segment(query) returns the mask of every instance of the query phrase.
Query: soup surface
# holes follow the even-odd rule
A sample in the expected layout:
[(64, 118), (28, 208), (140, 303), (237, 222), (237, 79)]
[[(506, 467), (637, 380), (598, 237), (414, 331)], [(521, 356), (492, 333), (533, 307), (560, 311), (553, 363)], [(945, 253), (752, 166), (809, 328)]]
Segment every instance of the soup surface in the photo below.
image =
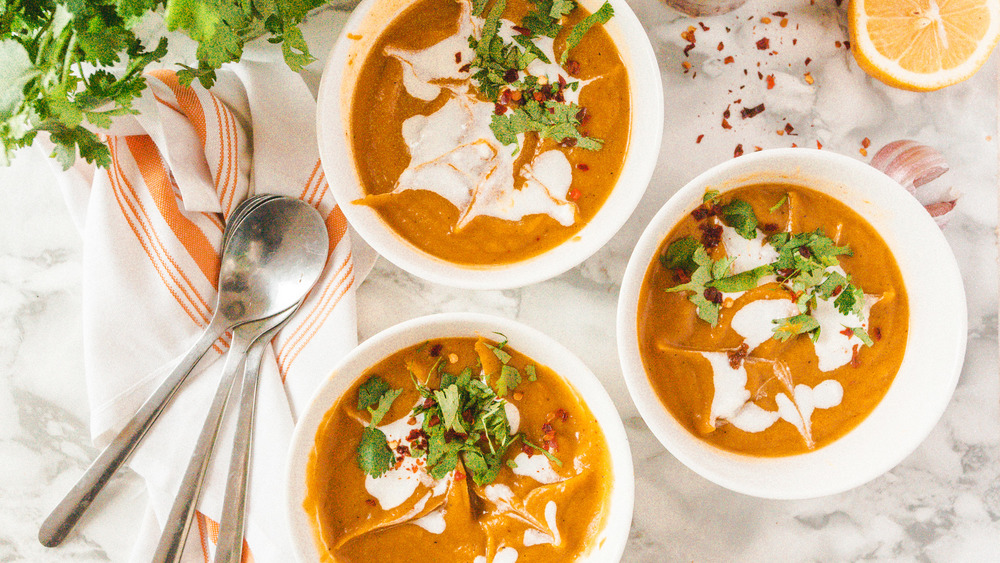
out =
[(618, 52), (602, 25), (613, 13), (608, 3), (592, 15), (572, 2), (564, 4), (562, 16), (550, 0), (488, 0), (480, 10), (468, 0), (418, 0), (387, 26), (366, 58), (360, 72), (351, 107), (351, 146), (366, 198), (355, 202), (372, 206), (399, 235), (425, 252), (455, 263), (484, 265), (517, 262), (552, 248), (575, 234), (596, 214), (617, 181), (629, 142), (630, 102), (626, 70)]
[(907, 296), (900, 273), (888, 246), (864, 219), (833, 198), (799, 185), (756, 185), (719, 194), (708, 190), (704, 202), (673, 229), (645, 274), (638, 310), (638, 339), (647, 376), (664, 406), (694, 435), (720, 448), (749, 455), (776, 456), (803, 453), (828, 444), (852, 429), (871, 412), (889, 389), (902, 360), (907, 340), (908, 314)]
[(397, 352), (366, 371), (327, 414), (318, 431), (308, 465), (306, 510), (318, 526), (319, 542), (332, 562), (430, 562), (449, 561), (502, 562), (569, 561), (590, 550), (604, 525), (610, 491), (611, 465), (606, 441), (592, 413), (559, 376), (502, 343), (472, 338), (448, 338), (429, 341)]

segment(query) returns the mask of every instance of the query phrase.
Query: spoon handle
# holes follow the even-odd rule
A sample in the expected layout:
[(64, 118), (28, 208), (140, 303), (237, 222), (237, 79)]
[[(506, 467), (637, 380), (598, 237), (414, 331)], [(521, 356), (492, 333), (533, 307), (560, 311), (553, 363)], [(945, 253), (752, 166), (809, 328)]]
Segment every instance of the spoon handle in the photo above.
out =
[(130, 456), (191, 371), (216, 340), (226, 329), (221, 323), (212, 322), (201, 337), (188, 351), (173, 370), (113, 440), (99, 455), (75, 485), (52, 511), (40, 527), (38, 539), (45, 546), (54, 547), (62, 542), (113, 475)]
[(234, 331), (233, 338), (223, 369), (223, 374), (207, 415), (168, 518), (153, 557), (153, 563), (180, 561), (183, 549), (193, 518), (213, 449), (223, 418), (227, 401), (232, 389), (249, 342), (243, 337), (239, 327)]
[(246, 493), (249, 477), (253, 430), (255, 419), (255, 404), (257, 391), (259, 384), (259, 371), (264, 352), (271, 338), (261, 338), (249, 351), (245, 364), (236, 434), (231, 455), (219, 534), (214, 563), (238, 563), (242, 562), (243, 540), (245, 528)]

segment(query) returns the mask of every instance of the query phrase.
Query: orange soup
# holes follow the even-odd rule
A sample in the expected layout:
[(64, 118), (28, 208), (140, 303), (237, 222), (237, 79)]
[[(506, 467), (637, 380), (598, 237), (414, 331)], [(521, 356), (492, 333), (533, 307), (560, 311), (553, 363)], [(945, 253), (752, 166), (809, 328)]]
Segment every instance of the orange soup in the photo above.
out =
[(660, 247), (658, 260), (648, 267), (640, 294), (638, 329), (640, 350), (646, 373), (662, 404), (694, 435), (725, 450), (756, 456), (778, 456), (804, 453), (829, 444), (853, 428), (871, 412), (887, 392), (903, 359), (908, 329), (907, 293), (892, 253), (876, 231), (856, 213), (833, 198), (799, 185), (756, 185), (719, 194), (709, 189), (704, 203), (677, 224)]
[(609, 4), (592, 14), (570, 2), (559, 15), (551, 0), (491, 0), (485, 3), (468, 0), (418, 0), (387, 26), (363, 63), (352, 100), (350, 138), (356, 166), (366, 197), (356, 203), (372, 206), (399, 236), (428, 253), (454, 263), (484, 265), (518, 262), (554, 247), (578, 232), (602, 206), (619, 177), (629, 140), (630, 102), (626, 69), (616, 48), (602, 25), (613, 13)]
[(307, 469), (307, 496), (304, 507), (318, 527), (318, 537), (327, 561), (370, 563), (387, 562), (501, 561), (536, 562), (570, 561), (594, 547), (591, 543), (604, 526), (611, 485), (610, 456), (603, 433), (589, 409), (558, 375), (502, 343), (472, 338), (437, 339), (399, 351), (367, 370), (327, 414), (317, 433)]

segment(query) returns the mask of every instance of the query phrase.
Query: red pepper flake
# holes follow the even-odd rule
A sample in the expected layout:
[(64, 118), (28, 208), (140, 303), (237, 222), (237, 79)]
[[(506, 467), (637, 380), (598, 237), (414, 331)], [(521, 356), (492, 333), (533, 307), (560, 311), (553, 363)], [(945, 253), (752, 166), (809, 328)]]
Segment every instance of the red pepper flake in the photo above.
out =
[(850, 50), (850, 42), (845, 40), (843, 43), (846, 50)]
[(682, 61), (682, 66), (685, 70), (685, 72), (690, 70), (692, 68), (692, 64), (688, 61)]
[(466, 474), (459, 470), (456, 470), (455, 475), (455, 479), (458, 481), (462, 481), (466, 479)]
[(859, 345), (855, 344), (852, 349), (852, 357), (850, 363), (853, 368), (857, 368), (861, 366), (860, 358), (860, 354)]
[(513, 396), (514, 400), (520, 401), (523, 397), (523, 393), (519, 391), (514, 391)]
[(696, 144), (700, 144), (704, 137), (704, 134), (699, 134), (696, 140)]
[(579, 190), (576, 188), (572, 188), (567, 194), (568, 199), (572, 201), (576, 201), (580, 198), (581, 194)]
[(759, 152), (763, 150), (764, 149), (760, 146), (755, 146), (755, 152)]
[(854, 334), (851, 328), (847, 327), (846, 326), (843, 330), (839, 331), (839, 333), (845, 336), (850, 337)]
[(430, 398), (426, 398), (423, 403), (424, 408), (429, 408), (433, 407), (435, 403), (434, 399)]
[[(411, 416), (407, 421), (407, 424), (412, 426), (416, 424), (417, 423), (417, 419), (416, 418)], [(414, 440), (412, 439), (414, 438), (409, 438), (410, 441)]]
[(691, 278), (688, 272), (680, 268), (674, 269), (674, 274), (679, 283), (688, 283), (691, 279)]
[(501, 115), (505, 113), (506, 109), (506, 108), (503, 104), (499, 103), (495, 103), (494, 106), (494, 113), (497, 115)]
[(696, 39), (695, 34), (696, 28), (690, 25), (686, 30), (681, 33), (681, 38), (690, 43), (695, 43)]
[(455, 60), (456, 64), (461, 62), (462, 58), (462, 56), (461, 52), (456, 52), (455, 55)]
[(784, 129), (785, 132), (790, 135), (794, 132), (794, 128), (790, 123), (786, 123)]
[(773, 74), (769, 75), (767, 75), (766, 79), (767, 89), (773, 89), (775, 86), (775, 78)]
[(788, 15), (787, 12), (783, 11), (774, 11), (776, 12), (772, 12), (772, 15), (777, 17), (782, 18)]
[[(792, 41), (793, 46), (797, 44), (797, 38), (793, 38)], [(798, 24), (796, 27), (796, 31), (798, 28)]]
[(433, 415), (432, 415), (428, 422), (428, 426), (435, 426), (439, 424), (440, 423), (440, 419), (437, 414)]
[(840, 47), (841, 49), (842, 45), (841, 41), (837, 40), (839, 41), (835, 41), (835, 47), (839, 49)]
[(766, 233), (773, 233), (777, 231), (779, 226), (775, 223), (766, 223), (762, 225), (762, 230)]
[(699, 229), (703, 231), (701, 239), (702, 244), (708, 249), (711, 249), (717, 246), (721, 241), (723, 230), (721, 225), (713, 225), (705, 223), (699, 224)]
[(804, 62), (807, 67), (812, 61), (813, 60), (809, 57), (807, 57)]
[(704, 298), (710, 302), (717, 304), (721, 304), (723, 299), (722, 292), (718, 289), (714, 287), (707, 287), (703, 292)]
[(463, 73), (468, 72), (470, 71), (471, 67), (471, 63), (470, 63), (460, 67), (459, 71)]
[(535, 101), (539, 102), (544, 101), (545, 97), (543, 93), (539, 91), (534, 91), (536, 92), (533, 92), (532, 96)]
[(727, 119), (724, 118), (721, 123), (722, 128), (725, 129), (732, 129), (732, 127), (727, 120)]
[(558, 451), (558, 443), (554, 440), (544, 440), (543, 443), (544, 448), (551, 453)]
[(814, 79), (808, 71), (804, 75), (805, 82), (810, 85), (814, 84)]
[(370, 498), (365, 500), (365, 503), (373, 507), (377, 506), (377, 502), (374, 498)]
[(569, 60), (564, 67), (566, 71), (572, 75), (576, 75), (580, 70), (580, 63), (575, 60)]
[(822, 149), (823, 147), (823, 146), (820, 141), (816, 140), (817, 149)]
[(865, 137), (862, 141), (861, 143), (864, 148), (866, 148), (870, 147), (871, 142), (869, 138)]
[(784, 28), (787, 27), (788, 23), (788, 19), (786, 18), (782, 18), (780, 22), (780, 27)]
[(582, 107), (577, 113), (575, 117), (579, 121), (581, 125), (585, 124), (589, 121), (590, 117), (588, 109), (586, 107)]
[(735, 370), (739, 368), (744, 358), (749, 354), (749, 346), (744, 342), (736, 349), (727, 351), (727, 354), (731, 368)]
[(758, 71), (757, 73), (759, 81), (764, 79), (764, 74), (763, 76), (762, 72)]
[(695, 48), (695, 44), (694, 43), (690, 43), (683, 49), (683, 53), (687, 56), (688, 56), (689, 52)]
[(767, 50), (769, 47), (769, 38), (765, 37), (757, 41), (756, 45), (759, 50)]
[(733, 56), (728, 56), (723, 60), (724, 64), (732, 64), (734, 61), (735, 60)]
[(721, 40), (717, 45), (717, 49), (718, 51), (722, 51), (724, 48), (724, 44)]
[(784, 131), (779, 129), (779, 130), (776, 131), (776, 133), (778, 136), (782, 136), (784, 135)]
[(512, 26), (512, 29), (516, 31), (521, 35), (530, 37), (532, 34), (531, 30), (528, 29), (520, 26)]
[(761, 23), (767, 25), (765, 24), (770, 24), (772, 20), (768, 17), (765, 16), (760, 19)]
[(566, 137), (558, 144), (561, 146), (567, 148), (571, 148), (576, 146), (578, 142), (575, 137)]
[(727, 119), (731, 116), (730, 108), (731, 107), (727, 106), (723, 113), (723, 117)]
[(750, 108), (745, 107), (741, 109), (741, 117), (744, 119), (752, 118), (764, 111), (766, 106), (762, 103), (758, 105)]
[(859, 151), (859, 153), (863, 156), (867, 156), (867, 150), (864, 148), (860, 148)]
[(563, 422), (567, 421), (569, 414), (564, 409), (560, 408), (554, 411), (554, 416)]
[(707, 32), (708, 31), (711, 29), (702, 22), (698, 22), (698, 23), (702, 30)]
[(744, 154), (743, 145), (739, 144), (735, 147), (734, 152), (734, 158), (741, 156)]
[[(546, 422), (542, 424), (541, 428), (543, 433), (546, 434), (550, 432), (552, 432), (553, 428), (549, 422)], [(555, 418), (555, 416), (553, 413), (549, 413), (553, 416), (547, 419), (551, 420)]]
[(876, 327), (872, 329), (871, 336), (872, 337), (874, 341), (880, 341), (882, 338), (882, 333), (880, 327)]
[(577, 163), (576, 168), (580, 170), (585, 172), (589, 170), (589, 166), (587, 164), (583, 163)]

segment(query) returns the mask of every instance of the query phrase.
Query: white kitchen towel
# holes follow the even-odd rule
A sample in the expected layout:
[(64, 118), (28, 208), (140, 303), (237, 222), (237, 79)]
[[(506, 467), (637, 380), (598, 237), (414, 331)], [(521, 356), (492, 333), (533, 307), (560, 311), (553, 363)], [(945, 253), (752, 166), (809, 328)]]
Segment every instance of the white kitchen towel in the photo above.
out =
[[(181, 85), (173, 71), (160, 70), (147, 75), (147, 89), (135, 105), (139, 114), (117, 120), (106, 136), (113, 160), (109, 169), (94, 169), (80, 164), (60, 176), (64, 194), (83, 236), (83, 309), (85, 366), (93, 439), (101, 447), (123, 426), (210, 322), (218, 276), (220, 244), (225, 221), (241, 200), (255, 193), (273, 193), (299, 197), (319, 209), (329, 230), (330, 253), (324, 274), (291, 322), (283, 329), (264, 358), (259, 394), (246, 536), (252, 559), (264, 562), (288, 561), (291, 553), (283, 500), (286, 452), (296, 416), (338, 360), (357, 344), (355, 289), (375, 258), (369, 252), (360, 260), (354, 257), (347, 223), (330, 192), (319, 162), (315, 130), (315, 100), (303, 80), (280, 62), (257, 59), (226, 67), (211, 90)], [(131, 458), (130, 466), (144, 478), (155, 518), (147, 518), (132, 560), (147, 561), (170, 509), (221, 374), (229, 335), (216, 342)], [(184, 555), (185, 561), (212, 560), (233, 434), (232, 401)]]

